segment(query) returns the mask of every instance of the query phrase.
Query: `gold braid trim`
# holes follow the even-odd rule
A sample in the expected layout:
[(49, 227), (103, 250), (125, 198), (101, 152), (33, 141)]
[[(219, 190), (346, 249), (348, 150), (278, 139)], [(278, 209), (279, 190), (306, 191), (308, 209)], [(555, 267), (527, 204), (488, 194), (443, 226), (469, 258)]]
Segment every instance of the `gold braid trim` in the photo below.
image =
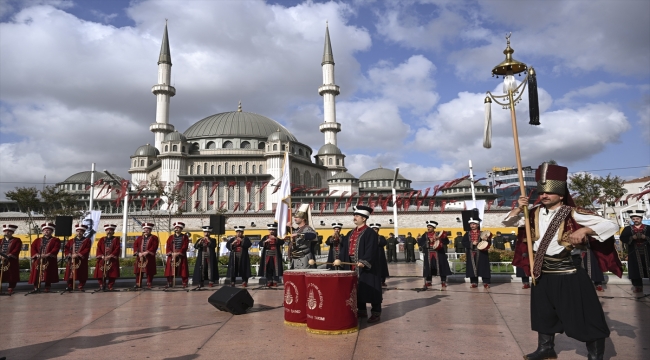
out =
[(284, 319), (284, 324), (288, 326), (299, 327), (305, 327), (307, 326), (306, 323), (302, 323), (292, 322), (285, 320)]
[(307, 328), (307, 332), (315, 334), (324, 335), (337, 335), (348, 334), (356, 332), (358, 332), (358, 326), (355, 326), (355, 327), (347, 329), (341, 330), (322, 330), (312, 329), (308, 327)]

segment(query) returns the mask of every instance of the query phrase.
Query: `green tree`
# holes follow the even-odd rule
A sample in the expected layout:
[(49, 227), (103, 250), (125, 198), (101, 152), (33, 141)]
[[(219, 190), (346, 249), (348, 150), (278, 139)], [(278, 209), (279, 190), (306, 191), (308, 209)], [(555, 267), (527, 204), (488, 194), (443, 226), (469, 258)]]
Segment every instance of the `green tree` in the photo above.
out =
[[(607, 207), (610, 206), (615, 213), (614, 208), (616, 200), (621, 198), (627, 191), (623, 186), (624, 180), (617, 176), (612, 176), (610, 172), (606, 177), (597, 178), (596, 181), (600, 189), (600, 196), (597, 201), (603, 206), (603, 212), (606, 213)], [(617, 222), (618, 224), (618, 217), (614, 216)]]
[(596, 209), (594, 205), (595, 201), (600, 197), (600, 186), (597, 178), (588, 173), (578, 173), (569, 177), (570, 181), (568, 185), (569, 189), (575, 196), (573, 196), (574, 201), (578, 207), (580, 207), (591, 210), (595, 210)]
[(21, 212), (26, 213), (28, 218), (26, 222), (31, 245), (32, 233), (34, 231), (37, 235), (40, 228), (35, 222), (33, 216), (33, 212), (36, 212), (40, 210), (41, 204), (38, 195), (39, 191), (34, 187), (15, 187), (17, 189), (5, 192), (5, 196), (9, 199), (16, 202)]
[(76, 197), (72, 194), (62, 189), (55, 185), (47, 186), (40, 192), (43, 203), (43, 214), (47, 220), (52, 221), (58, 216), (71, 216), (78, 218), (83, 215), (83, 211), (79, 205)]

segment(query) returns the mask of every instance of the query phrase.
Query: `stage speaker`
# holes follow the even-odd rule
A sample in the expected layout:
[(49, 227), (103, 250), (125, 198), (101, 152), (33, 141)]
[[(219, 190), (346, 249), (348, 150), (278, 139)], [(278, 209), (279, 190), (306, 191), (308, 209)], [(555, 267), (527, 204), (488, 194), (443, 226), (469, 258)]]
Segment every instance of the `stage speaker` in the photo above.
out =
[(218, 235), (222, 235), (225, 234), (226, 217), (223, 215), (210, 215), (210, 225), (212, 228), (212, 234)]
[(208, 298), (208, 302), (219, 310), (229, 312), (235, 315), (244, 314), (248, 309), (254, 305), (254, 301), (253, 299), (246, 289), (230, 287), (231, 286), (225, 286), (221, 288)]
[(468, 222), (470, 218), (475, 219), (479, 219), (479, 212), (476, 208), (471, 210), (465, 210), (461, 211), (462, 216), (463, 228), (466, 232), (470, 230), (469, 224)]
[(57, 216), (55, 219), (55, 236), (68, 237), (72, 235), (72, 228), (73, 216)]

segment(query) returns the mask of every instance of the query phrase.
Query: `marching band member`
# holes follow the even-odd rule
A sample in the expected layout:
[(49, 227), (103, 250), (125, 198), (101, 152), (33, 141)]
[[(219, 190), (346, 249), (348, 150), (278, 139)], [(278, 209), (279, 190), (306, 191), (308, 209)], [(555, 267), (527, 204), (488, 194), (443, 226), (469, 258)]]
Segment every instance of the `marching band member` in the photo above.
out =
[(292, 233), (290, 247), (291, 269), (306, 269), (310, 267), (309, 262), (310, 259), (314, 259), (314, 255), (312, 253), (313, 243), (317, 242), (317, 235), (314, 229), (310, 226), (311, 214), (311, 210), (309, 204), (302, 204), (294, 216), (294, 222), (299, 228)]
[(166, 244), (166, 252), (167, 260), (165, 270), (165, 275), (167, 279), (167, 288), (174, 286), (174, 280), (176, 276), (180, 276), (182, 279), (182, 287), (186, 288), (188, 284), (189, 272), (187, 257), (187, 251), (189, 244), (189, 239), (187, 235), (182, 233), (186, 223), (180, 222), (173, 223), (174, 233), (168, 237)]
[(209, 287), (213, 287), (215, 282), (218, 283), (219, 279), (218, 262), (216, 252), (217, 245), (216, 240), (210, 236), (213, 229), (209, 226), (205, 226), (202, 228), (204, 235), (202, 238), (198, 239), (194, 246), (194, 248), (198, 251), (193, 276), (193, 283), (198, 284), (199, 288), (204, 287), (204, 282), (207, 278)]
[(620, 236), (620, 240), (628, 246), (628, 276), (633, 285), (632, 289), (634, 293), (643, 293), (643, 278), (650, 278), (650, 228), (642, 223), (644, 212), (643, 210), (628, 210), (627, 212), (634, 225), (625, 227)]
[(389, 276), (389, 272), (387, 262), (385, 250), (386, 244), (387, 246), (387, 241), (385, 237), (379, 234), (379, 229), (381, 228), (381, 224), (375, 223), (374, 224), (370, 224), (370, 228), (374, 230), (378, 235), (378, 242), (379, 260), (380, 272), (382, 287), (387, 287), (386, 280)]
[(88, 226), (81, 224), (75, 225), (76, 237), (66, 242), (64, 251), (67, 261), (66, 269), (64, 278), (67, 282), (67, 286), (66, 291), (72, 291), (75, 285), (73, 281), (79, 281), (78, 289), (84, 292), (84, 287), (88, 277), (88, 259), (91, 248), (91, 242), (90, 238), (86, 238), (83, 234), (88, 230)]
[[(522, 196), (518, 199), (519, 207), (512, 210), (503, 221), (504, 226), (525, 226), (523, 212), (528, 210), (534, 251), (534, 264), (532, 275), (537, 280), (537, 284), (531, 288), (531, 330), (538, 332), (538, 349), (524, 358), (529, 360), (553, 358), (558, 358), (554, 348), (555, 333), (565, 333), (570, 337), (586, 343), (589, 359), (603, 359), (605, 340), (610, 334), (602, 307), (591, 280), (585, 270), (575, 265), (571, 258), (571, 250), (576, 246), (580, 246), (591, 240), (596, 240), (590, 244), (593, 251), (607, 264), (610, 271), (621, 274), (621, 264), (614, 249), (613, 236), (618, 230), (618, 225), (601, 217), (578, 212), (568, 191), (567, 182), (568, 168), (544, 163), (536, 170), (537, 191), (542, 204), (528, 209), (528, 197)], [(527, 243), (516, 248), (515, 257), (520, 258), (522, 251), (528, 252)], [(526, 237), (525, 232), (519, 231), (519, 238)]]
[(476, 219), (470, 218), (468, 222), (471, 231), (466, 232), (463, 238), (463, 245), (466, 249), (466, 277), (470, 277), (471, 288), (478, 288), (478, 276), (482, 278), (484, 288), (489, 290), (491, 277), (491, 271), (488, 251), (491, 244), (490, 240), (492, 235), (488, 232), (482, 233), (480, 230), (480, 223), (481, 219)]
[(283, 275), (282, 246), (285, 240), (276, 238), (278, 224), (276, 223), (266, 225), (268, 226), (269, 234), (264, 236), (260, 241), (261, 255), (260, 259), (261, 263), (258, 272), (258, 276), (266, 278), (268, 287), (278, 287), (279, 277)]
[(343, 226), (343, 223), (332, 223), (333, 233), (326, 241), (326, 243), (329, 247), (327, 262), (331, 263), (326, 266), (328, 269), (343, 270), (348, 270), (350, 266), (346, 265), (341, 265), (337, 266), (331, 265), (337, 259), (343, 262), (350, 262), (347, 256), (348, 250), (347, 246), (347, 242), (344, 236), (340, 233)]
[(20, 239), (13, 236), (18, 226), (10, 224), (4, 224), (2, 225), (4, 236), (2, 242), (0, 242), (0, 265), (2, 268), (2, 277), (0, 280), (1, 283), (8, 283), (8, 293), (9, 295), (13, 294), (16, 285), (19, 280), (19, 263), (18, 259), (22, 248), (22, 242)]
[(59, 282), (59, 276), (57, 258), (61, 245), (61, 241), (57, 238), (51, 236), (55, 228), (55, 223), (45, 223), (41, 225), (43, 236), (38, 238), (31, 244), (31, 258), (32, 260), (29, 284), (35, 284), (35, 290), (39, 289), (41, 280), (45, 282), (44, 292), (49, 292), (51, 284)]
[(134, 273), (136, 277), (136, 287), (141, 287), (142, 275), (146, 274), (147, 282), (147, 288), (151, 290), (152, 286), (153, 278), (157, 271), (156, 264), (156, 254), (159, 244), (159, 240), (157, 236), (150, 234), (155, 225), (152, 223), (142, 223), (143, 235), (136, 238), (134, 242), (133, 249), (134, 255), (136, 258), (134, 265)]
[(424, 255), (423, 274), (425, 281), (425, 287), (432, 287), (432, 276), (440, 276), (441, 280), (441, 286), (443, 289), (447, 287), (446, 281), (448, 276), (452, 274), (449, 264), (447, 255), (445, 250), (450, 241), (447, 236), (446, 232), (442, 231), (439, 237), (435, 231), (438, 224), (436, 221), (426, 221), (427, 232), (422, 235), (418, 242), (420, 250)]
[(389, 233), (389, 237), (387, 240), (387, 262), (389, 263), (393, 262), (397, 263), (398, 262), (397, 257), (397, 253), (398, 241), (394, 235), (393, 233)]
[(242, 287), (247, 287), (247, 282), (250, 276), (250, 262), (248, 250), (251, 246), (251, 242), (249, 238), (244, 236), (244, 226), (235, 226), (236, 236), (229, 239), (226, 245), (227, 248), (230, 252), (227, 274), (231, 281), (231, 286), (235, 286), (237, 276), (242, 277)]
[(371, 316), (367, 322), (370, 323), (380, 322), (382, 297), (381, 275), (381, 271), (379, 263), (379, 242), (377, 233), (369, 228), (366, 224), (367, 220), (374, 210), (366, 206), (354, 206), (353, 221), (357, 227), (347, 233), (346, 237), (349, 247), (348, 254), (352, 262), (356, 263), (353, 270), (357, 271), (358, 277), (358, 296), (357, 294), (358, 318), (368, 317), (366, 304), (371, 302)]
[[(97, 244), (96, 255), (97, 260), (95, 269), (94, 276), (98, 281), (100, 286), (100, 290), (104, 290), (106, 286), (109, 291), (112, 291), (116, 280), (120, 275), (120, 268), (119, 259), (121, 252), (121, 246), (120, 239), (114, 236), (114, 232), (117, 226), (113, 224), (105, 224), (104, 229), (107, 236), (100, 238)], [(105, 280), (108, 280), (108, 285), (106, 285)]]

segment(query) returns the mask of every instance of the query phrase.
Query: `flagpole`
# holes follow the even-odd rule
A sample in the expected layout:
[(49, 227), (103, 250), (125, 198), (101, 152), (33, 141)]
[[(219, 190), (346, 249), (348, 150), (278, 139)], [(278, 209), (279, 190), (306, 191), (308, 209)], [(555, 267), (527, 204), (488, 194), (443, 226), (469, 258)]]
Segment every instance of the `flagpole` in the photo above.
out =
[(473, 209), (477, 208), (476, 204), (476, 200), (474, 182), (473, 169), (471, 160), (469, 160), (469, 175), (471, 187), (471, 192), (473, 204)]

